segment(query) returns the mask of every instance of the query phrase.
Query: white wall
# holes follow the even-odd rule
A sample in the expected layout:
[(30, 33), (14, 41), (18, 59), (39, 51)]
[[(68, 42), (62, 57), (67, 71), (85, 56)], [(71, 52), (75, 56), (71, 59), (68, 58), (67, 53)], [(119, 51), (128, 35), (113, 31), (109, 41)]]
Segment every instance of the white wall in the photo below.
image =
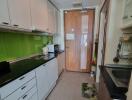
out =
[(64, 15), (63, 10), (59, 10), (58, 17), (58, 33), (54, 35), (54, 42), (55, 44), (59, 44), (60, 45), (60, 49), (63, 50), (65, 49), (64, 46), (65, 48), (64, 43)]
[(120, 37), (121, 37), (123, 32), (121, 30), (122, 19), (123, 11), (123, 0), (111, 0), (111, 6), (110, 13), (110, 17), (108, 25), (109, 28), (108, 28), (106, 40), (107, 40), (106, 45), (106, 49), (105, 60), (105, 64), (111, 64), (115, 63), (113, 61), (113, 59), (116, 55), (117, 48), (119, 41)]
[(100, 32), (99, 38), (98, 51), (97, 65), (96, 79), (97, 84), (99, 82), (99, 78), (100, 74), (99, 65), (101, 65), (102, 53), (103, 39), (104, 31), (104, 27), (103, 29), (105, 21), (104, 18), (105, 17), (103, 13), (101, 13), (100, 26), (100, 30), (99, 34)]
[[(96, 6), (95, 9), (95, 16), (94, 29), (94, 42), (93, 40), (94, 45), (95, 45), (95, 41), (97, 37), (99, 24), (99, 6)], [(94, 49), (95, 46), (93, 48), (93, 52), (95, 48)], [(94, 51), (93, 53), (93, 58), (94, 56)]]

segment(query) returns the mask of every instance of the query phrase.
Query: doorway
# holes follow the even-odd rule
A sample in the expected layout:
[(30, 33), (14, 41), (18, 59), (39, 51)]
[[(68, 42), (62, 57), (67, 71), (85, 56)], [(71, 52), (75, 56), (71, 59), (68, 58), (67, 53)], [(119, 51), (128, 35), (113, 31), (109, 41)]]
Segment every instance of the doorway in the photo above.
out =
[(64, 11), (64, 21), (65, 39), (66, 57), (66, 70), (71, 71), (88, 72), (90, 72), (91, 68), (92, 57), (93, 49), (93, 35), (95, 11), (94, 9), (90, 9), (86, 10), (72, 10)]

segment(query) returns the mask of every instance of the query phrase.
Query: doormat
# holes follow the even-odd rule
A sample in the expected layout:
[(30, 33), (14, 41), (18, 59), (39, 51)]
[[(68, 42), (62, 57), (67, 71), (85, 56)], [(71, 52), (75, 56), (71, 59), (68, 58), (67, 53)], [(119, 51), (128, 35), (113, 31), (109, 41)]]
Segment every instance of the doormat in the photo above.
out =
[(82, 84), (82, 93), (83, 97), (88, 98), (88, 100), (97, 100), (97, 91), (95, 85), (96, 84), (83, 83)]

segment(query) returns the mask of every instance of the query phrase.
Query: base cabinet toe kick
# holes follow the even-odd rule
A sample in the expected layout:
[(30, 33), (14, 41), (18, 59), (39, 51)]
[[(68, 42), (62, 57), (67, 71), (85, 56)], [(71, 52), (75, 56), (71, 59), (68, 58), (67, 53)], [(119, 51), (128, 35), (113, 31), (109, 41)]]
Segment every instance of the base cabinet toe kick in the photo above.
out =
[(58, 78), (58, 63), (56, 58), (53, 59), (42, 65), (22, 76), (0, 88), (0, 100), (45, 100), (50, 93), (52, 91), (56, 84), (56, 82)]

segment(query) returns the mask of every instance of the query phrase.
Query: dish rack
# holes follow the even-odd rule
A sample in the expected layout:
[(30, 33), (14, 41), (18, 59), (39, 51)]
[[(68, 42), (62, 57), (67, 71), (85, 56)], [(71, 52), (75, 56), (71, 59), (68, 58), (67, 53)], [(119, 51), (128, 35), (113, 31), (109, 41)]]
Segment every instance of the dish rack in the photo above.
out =
[(126, 37), (121, 37), (120, 39), (121, 45), (121, 49), (119, 55), (120, 55), (120, 59), (132, 59), (132, 36), (124, 36)]

